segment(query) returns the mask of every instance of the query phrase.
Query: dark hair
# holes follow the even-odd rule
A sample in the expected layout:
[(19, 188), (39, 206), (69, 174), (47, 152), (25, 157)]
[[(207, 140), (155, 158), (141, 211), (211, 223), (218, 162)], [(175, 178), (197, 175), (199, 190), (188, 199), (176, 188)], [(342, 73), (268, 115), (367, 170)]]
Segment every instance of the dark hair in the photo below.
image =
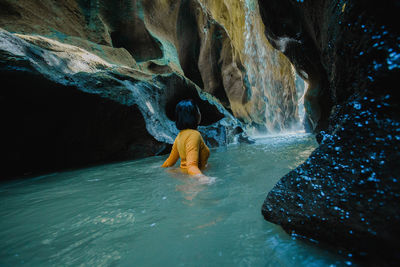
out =
[(176, 119), (175, 123), (178, 130), (191, 129), (197, 129), (199, 117), (200, 117), (200, 112), (198, 107), (193, 100), (189, 99), (190, 100), (183, 100), (178, 103), (175, 110), (175, 119)]

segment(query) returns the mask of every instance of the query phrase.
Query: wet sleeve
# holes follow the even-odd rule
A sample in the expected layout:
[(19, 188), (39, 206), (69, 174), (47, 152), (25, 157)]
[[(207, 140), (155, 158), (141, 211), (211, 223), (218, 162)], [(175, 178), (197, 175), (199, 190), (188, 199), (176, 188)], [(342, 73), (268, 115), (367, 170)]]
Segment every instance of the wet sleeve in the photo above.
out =
[(175, 140), (170, 154), (166, 161), (163, 163), (162, 167), (164, 167), (164, 168), (173, 166), (178, 160), (179, 158), (179, 154), (177, 148), (177, 141)]
[(202, 174), (202, 173), (199, 168), (199, 151), (200, 147), (201, 135), (200, 134), (197, 134), (190, 136), (186, 141), (185, 147), (186, 151), (186, 160), (187, 170), (189, 175), (193, 175)]
[(207, 163), (210, 153), (210, 151), (206, 144), (205, 144), (203, 139), (201, 137), (200, 152), (200, 158), (199, 167), (200, 169), (204, 169), (206, 167)]

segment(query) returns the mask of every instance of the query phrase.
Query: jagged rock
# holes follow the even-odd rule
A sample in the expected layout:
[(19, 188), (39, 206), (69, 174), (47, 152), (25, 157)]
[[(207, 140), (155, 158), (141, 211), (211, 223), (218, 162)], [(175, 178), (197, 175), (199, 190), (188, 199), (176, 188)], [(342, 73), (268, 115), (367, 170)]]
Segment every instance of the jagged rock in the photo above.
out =
[[(246, 36), (245, 29), (246, 6), (245, 2), (229, 1), (182, 0), (182, 1), (159, 1), (141, 1), (146, 26), (153, 36), (165, 47), (171, 44), (177, 49), (177, 56), (165, 48), (170, 55), (170, 61), (177, 57), (184, 75), (194, 82), (205, 91), (217, 97), (226, 109), (230, 110), (233, 115), (247, 124), (267, 125), (268, 130), (281, 130), (289, 128), (298, 119), (296, 90), (290, 62), (278, 51), (269, 46), (267, 48), (267, 54), (250, 54), (245, 49), (256, 44), (251, 42), (252, 37)], [(249, 68), (258, 74), (263, 71), (274, 77), (256, 84), (256, 81), (249, 80), (248, 75)], [(262, 37), (263, 29), (260, 22), (251, 33)], [(254, 57), (270, 60), (268, 64), (246, 60)], [(259, 46), (269, 45), (264, 37), (260, 42)], [(159, 8), (169, 11), (162, 13), (158, 12)], [(259, 65), (266, 65), (265, 69), (259, 70)], [(269, 104), (264, 100), (268, 98)], [(160, 21), (164, 22), (161, 27)]]
[(379, 6), (375, 3), (367, 1), (290, 1), (259, 1), (268, 39), (291, 59), (300, 74), (309, 81), (310, 88), (305, 97), (306, 118), (312, 131), (316, 132), (320, 144), (305, 163), (281, 179), (268, 195), (261, 211), (267, 220), (281, 225), (287, 232), (325, 242), (355, 256), (372, 258), (371, 264), (383, 265), (396, 263), (400, 258), (400, 248), (397, 238), (400, 234), (400, 188), (399, 184), (400, 138), (399, 95), (396, 88), (399, 66), (398, 28), (395, 19), (399, 10), (399, 4), (394, 1)]
[(171, 143), (178, 132), (173, 123), (173, 111), (177, 102), (184, 98), (191, 98), (198, 102), (205, 118), (202, 123), (202, 131), (206, 133), (205, 141), (212, 147), (229, 143), (229, 130), (242, 125), (224, 109), (214, 97), (203, 92), (193, 82), (176, 72), (156, 75), (119, 65), (111, 64), (81, 48), (39, 36), (14, 34), (0, 29), (0, 76), (3, 88), (1, 94), (2, 118), (5, 123), (3, 147), (8, 156), (3, 172), (4, 176), (13, 176), (95, 163), (149, 156), (167, 152), (166, 144)]
[[(209, 41), (216, 37), (221, 40), (222, 48), (220, 55), (222, 78), (222, 83), (232, 111), (236, 117), (262, 131), (284, 131), (291, 128), (298, 119), (297, 105), (293, 105), (297, 100), (293, 69), (292, 65), (284, 55), (270, 45), (264, 35), (264, 26), (258, 12), (258, 6), (256, 1), (247, 1), (225, 0), (218, 1), (208, 0), (199, 0), (203, 8), (209, 12), (216, 23), (204, 27), (204, 40)], [(220, 50), (220, 44), (213, 49), (208, 51)], [(221, 81), (212, 79), (214, 85)], [(202, 67), (202, 71), (208, 70), (206, 67)], [(214, 77), (211, 75), (203, 75), (207, 77)], [(208, 88), (205, 83), (205, 91)], [(222, 31), (218, 23), (222, 26)]]
[[(282, 57), (276, 57), (271, 69), (281, 74), (270, 87), (276, 91), (268, 97), (272, 105), (268, 106), (263, 104), (267, 94), (264, 89), (256, 88), (247, 77), (247, 71), (253, 63), (246, 62), (246, 42), (243, 33), (233, 31), (233, 25), (239, 22), (242, 29), (245, 24), (245, 3), (227, 2), (228, 17), (215, 13), (214, 2), (195, 0), (133, 0), (111, 1), (100, 0), (34, 1), (19, 1), (5, 0), (0, 3), (0, 26), (6, 30), (0, 30), (0, 47), (2, 84), (10, 86), (11, 78), (27, 76), (27, 82), (14, 83), (14, 94), (2, 93), (2, 102), (14, 103), (26, 93), (30, 86), (43, 86), (35, 90), (50, 90), (50, 86), (69, 93), (68, 101), (73, 105), (75, 95), (81, 104), (81, 98), (87, 99), (89, 108), (104, 99), (113, 110), (121, 109), (125, 115), (118, 116), (118, 111), (112, 112), (115, 121), (122, 121), (124, 116), (132, 116), (132, 120), (137, 122), (137, 127), (145, 128), (149, 134), (143, 134), (143, 139), (125, 135), (118, 146), (111, 146), (121, 130), (107, 130), (111, 124), (98, 129), (109, 134), (98, 138), (96, 145), (103, 153), (82, 153), (82, 157), (72, 158), (78, 151), (76, 146), (74, 150), (43, 152), (42, 159), (29, 167), (22, 167), (13, 174), (17, 175), (30, 171), (45, 170), (45, 159), (52, 153), (57, 162), (49, 165), (48, 169), (118, 159), (125, 159), (156, 154), (167, 143), (171, 143), (177, 132), (172, 121), (174, 105), (183, 98), (193, 98), (197, 100), (204, 115), (201, 130), (211, 146), (220, 145), (235, 141), (250, 141), (243, 132), (234, 137), (235, 129), (253, 125), (259, 128), (284, 129), (297, 118), (297, 102), (292, 74), (286, 71), (292, 66)], [(69, 139), (80, 139), (78, 127), (86, 117), (82, 114), (82, 120), (78, 120), (76, 125), (57, 125), (57, 133), (69, 132), (59, 142)], [(271, 120), (266, 115), (267, 109), (278, 103), (280, 98), (284, 103), (277, 108), (278, 120)], [(10, 157), (10, 165), (21, 166), (33, 155)], [(52, 147), (45, 137), (47, 126), (41, 132), (41, 146)], [(55, 109), (49, 104), (45, 113), (64, 114), (61, 108)], [(108, 112), (99, 112), (95, 120), (99, 123)], [(6, 125), (9, 139), (15, 136), (13, 128)], [(29, 146), (17, 146), (16, 154), (20, 155)], [(41, 125), (49, 119), (57, 115), (43, 116)], [(86, 134), (80, 144), (90, 143)], [(67, 132), (64, 127), (75, 127), (76, 131)], [(127, 148), (141, 145), (142, 149), (132, 150)], [(25, 139), (33, 141), (27, 131)], [(90, 151), (84, 144), (81, 150)], [(63, 161), (56, 153), (64, 154)], [(50, 103), (52, 94), (46, 94)], [(55, 99), (60, 99), (54, 89)], [(18, 168), (12, 167), (11, 175)], [(88, 112), (81, 106), (81, 112)], [(20, 113), (27, 112), (22, 107)], [(245, 123), (238, 121), (232, 114)], [(94, 131), (88, 126), (88, 131)]]
[[(269, 45), (262, 34), (263, 30), (259, 17), (250, 17), (245, 2), (228, 0), (221, 1), (191, 0), (130, 0), (116, 1), (94, 0), (87, 1), (75, 0), (56, 2), (47, 0), (41, 1), (19, 1), (3, 0), (2, 5), (2, 15), (0, 19), (0, 27), (12, 32), (39, 35), (79, 47), (100, 57), (110, 63), (136, 68), (152, 73), (176, 72), (184, 75), (205, 91), (215, 96), (235, 116), (247, 124), (270, 130), (280, 130), (289, 128), (298, 119), (294, 79), (289, 61)], [(259, 81), (253, 76), (263, 72), (270, 78)], [(257, 44), (252, 41), (253, 37), (261, 38)], [(256, 46), (267, 48), (262, 51), (257, 51)], [(261, 70), (257, 69), (262, 65), (266, 66)], [(42, 18), (41, 14), (46, 14), (46, 19)], [(249, 75), (250, 69), (254, 75)]]

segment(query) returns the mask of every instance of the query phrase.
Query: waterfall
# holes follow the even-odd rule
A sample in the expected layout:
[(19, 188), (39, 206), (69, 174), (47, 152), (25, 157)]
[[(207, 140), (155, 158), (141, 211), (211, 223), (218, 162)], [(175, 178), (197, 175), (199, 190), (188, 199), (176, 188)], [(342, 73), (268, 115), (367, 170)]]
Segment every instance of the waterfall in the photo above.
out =
[(298, 103), (298, 109), (300, 128), (304, 128), (303, 124), (304, 120), (305, 113), (304, 102), (304, 95), (308, 88), (308, 83), (304, 80), (297, 74), (296, 75), (296, 88)]
[(269, 133), (273, 133), (285, 131), (293, 127), (299, 122), (295, 78), (296, 80), (294, 69), (292, 65), (281, 52), (273, 48), (267, 40), (264, 34), (264, 26), (260, 18), (258, 3), (256, 0), (245, 0), (245, 63), (250, 89), (252, 94), (262, 98), (262, 103), (257, 105), (257, 112), (263, 112), (264, 117), (262, 122)]

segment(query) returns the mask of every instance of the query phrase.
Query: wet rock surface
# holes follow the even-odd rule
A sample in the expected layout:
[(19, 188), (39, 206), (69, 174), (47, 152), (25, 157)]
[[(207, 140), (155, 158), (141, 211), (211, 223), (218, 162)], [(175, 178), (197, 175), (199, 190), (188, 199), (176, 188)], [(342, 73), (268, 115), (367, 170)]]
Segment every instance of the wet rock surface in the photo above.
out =
[[(260, 126), (269, 123), (270, 130), (287, 129), (298, 118), (295, 94), (295, 87), (290, 63), (282, 54), (271, 47), (264, 38), (257, 43), (253, 41), (253, 36), (262, 36), (262, 29), (257, 16), (257, 25), (251, 26), (253, 22), (246, 17), (247, 3), (234, 0), (215, 1), (201, 0), (159, 0), (155, 1), (139, 0), (108, 1), (98, 0), (85, 1), (73, 0), (60, 2), (46, 1), (37, 2), (33, 1), (21, 2), (6, 0), (2, 4), (5, 10), (0, 19), (0, 27), (11, 32), (38, 35), (82, 48), (108, 62), (154, 73), (178, 72), (191, 80), (203, 90), (215, 96), (227, 110), (243, 122)], [(248, 76), (249, 69), (256, 73), (274, 74), (271, 78), (260, 84), (268, 84), (266, 89)], [(259, 70), (260, 62), (248, 59), (258, 58), (262, 61), (274, 61)], [(267, 52), (253, 51), (255, 46), (267, 46)], [(49, 15), (44, 19), (36, 10), (40, 10)], [(268, 99), (269, 104), (265, 104), (264, 98)]]
[[(209, 26), (201, 27), (208, 30), (201, 34), (203, 40), (207, 41), (203, 47), (206, 48), (202, 54), (199, 63), (203, 62), (201, 69), (207, 74), (203, 77), (215, 77), (215, 68), (212, 64), (210, 69), (206, 59), (210, 56), (207, 51), (216, 51), (221, 50), (220, 57), (222, 78), (222, 84), (224, 88), (233, 114), (242, 121), (265, 133), (285, 131), (292, 128), (298, 120), (298, 108), (293, 105), (297, 100), (294, 76), (292, 65), (282, 53), (271, 46), (263, 34), (264, 26), (261, 20), (256, 0), (247, 1), (225, 0), (218, 1), (208, 0), (199, 0), (204, 10), (206, 9), (215, 22)], [(221, 82), (213, 78), (208, 79), (208, 84), (215, 85)], [(215, 40), (213, 49), (207, 49), (212, 44), (209, 40)], [(217, 61), (219, 57), (214, 57)]]
[[(64, 86), (51, 81), (36, 73), (1, 71), (0, 80), (11, 88), (19, 88), (15, 90), (1, 90), (1, 120), (6, 127), (2, 129), (2, 144), (3, 150), (6, 154), (3, 162), (2, 177), (8, 177), (38, 174), (44, 172), (121, 160), (138, 158), (160, 154), (168, 150), (168, 145), (153, 138), (146, 130), (146, 123), (137, 105), (127, 106), (106, 98), (80, 91), (74, 86)], [(52, 101), (48, 101), (51, 96)]]
[[(154, 74), (110, 63), (76, 46), (68, 45), (40, 36), (14, 34), (0, 30), (0, 76), (3, 87), (9, 89), (1, 91), (2, 120), (5, 126), (3, 142), (4, 151), (8, 155), (2, 177), (9, 177), (33, 174), (48, 171), (91, 164), (145, 157), (169, 152), (169, 146), (178, 132), (172, 119), (167, 117), (180, 99), (191, 98), (198, 102), (201, 110), (208, 118), (201, 123), (202, 131), (206, 133), (205, 140), (212, 147), (226, 144), (233, 141), (229, 128), (241, 127), (240, 122), (224, 109), (214, 97), (201, 91), (194, 83), (178, 73)], [(218, 127), (221, 131), (213, 131)]]
[[(246, 20), (244, 3), (228, 0), (218, 3), (210, 1), (188, 0), (175, 1), (169, 0), (146, 1), (138, 0), (108, 1), (99, 0), (83, 1), (78, 0), (58, 1), (17, 1), (5, 0), (0, 3), (0, 69), (3, 73), (1, 82), (9, 88), (13, 88), (12, 77), (22, 77), (26, 74), (32, 76), (32, 83), (40, 95), (54, 87), (54, 98), (62, 102), (55, 90), (69, 92), (68, 102), (74, 103), (74, 95), (80, 101), (81, 97), (92, 103), (106, 99), (114, 109), (129, 110), (137, 123), (146, 129), (145, 139), (133, 140), (126, 135), (118, 146), (108, 149), (103, 153), (94, 153), (82, 162), (93, 163), (117, 159), (126, 159), (152, 155), (166, 144), (170, 144), (177, 133), (173, 121), (173, 106), (183, 98), (192, 98), (198, 101), (204, 119), (200, 128), (210, 146), (216, 146), (235, 141), (251, 142), (244, 133), (236, 130), (252, 125), (262, 129), (267, 121), (263, 90), (250, 85), (246, 74), (250, 66), (246, 62), (244, 29)], [(284, 93), (272, 93), (268, 96), (272, 103), (285, 102), (277, 109), (278, 119), (270, 123), (273, 129), (285, 128), (298, 119), (293, 75), (285, 70), (292, 67), (280, 52), (275, 51), (276, 75), (274, 83), (278, 92), (284, 87)], [(30, 83), (14, 83), (14, 93), (2, 92), (2, 103), (14, 103), (24, 95)], [(119, 130), (107, 130), (103, 130), (111, 134), (99, 139), (96, 144), (101, 149), (103, 140), (105, 146), (112, 147), (106, 140), (117, 138)], [(57, 105), (45, 104), (47, 114), (60, 112), (61, 117), (65, 115), (61, 108), (53, 110)], [(29, 157), (15, 157), (10, 158), (15, 167), (26, 163)], [(131, 153), (126, 153), (131, 143), (143, 144), (144, 149)], [(79, 127), (84, 122), (77, 122), (66, 139), (80, 134)], [(45, 155), (42, 159), (34, 169), (45, 170)], [(12, 139), (16, 130), (9, 124), (7, 136)], [(71, 159), (60, 165), (67, 167), (79, 162)], [(30, 173), (29, 168), (22, 167), (15, 175)], [(41, 125), (52, 123), (52, 116), (44, 117)], [(45, 147), (47, 131), (41, 130), (41, 139)], [(78, 150), (60, 152), (71, 158)], [(57, 125), (57, 132), (64, 132), (67, 126)], [(116, 122), (122, 120), (116, 111), (112, 113)], [(27, 112), (28, 105), (20, 106), (21, 114)], [(98, 122), (102, 120), (108, 114), (99, 112)], [(20, 151), (14, 152), (20, 155), (27, 146), (17, 146)], [(88, 105), (88, 110), (81, 109), (81, 113), (92, 112)], [(53, 94), (45, 94), (50, 102)], [(33, 104), (28, 109), (40, 108)], [(233, 26), (241, 24), (238, 30)], [(87, 125), (92, 125), (87, 117)]]
[(281, 225), (287, 232), (326, 243), (352, 257), (369, 258), (371, 265), (393, 265), (400, 259), (398, 239), (400, 232), (400, 192), (399, 181), (400, 169), (397, 165), (400, 160), (400, 122), (399, 95), (396, 91), (399, 66), (398, 28), (395, 21), (400, 7), (396, 1), (387, 1), (378, 7), (374, 3), (366, 1), (260, 1), (261, 14), (266, 25), (266, 35), (277, 48), (286, 40), (285, 47), (280, 47), (310, 84), (310, 89), (304, 98), (309, 130), (316, 132), (320, 145), (312, 154), (306, 162), (281, 179), (267, 197), (262, 208), (262, 213), (267, 220)]

